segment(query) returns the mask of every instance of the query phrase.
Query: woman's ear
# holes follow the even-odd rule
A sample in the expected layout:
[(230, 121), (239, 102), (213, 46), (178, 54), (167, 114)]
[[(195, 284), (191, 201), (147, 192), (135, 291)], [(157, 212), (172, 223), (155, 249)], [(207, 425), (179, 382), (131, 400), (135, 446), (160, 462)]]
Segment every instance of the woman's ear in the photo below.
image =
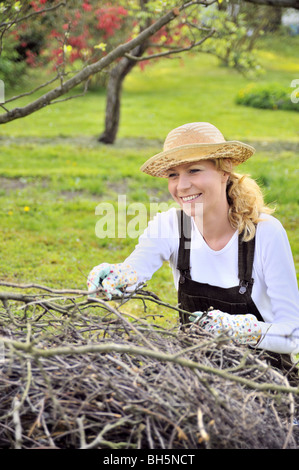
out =
[(223, 183), (224, 181), (227, 185), (228, 184), (231, 172), (232, 172), (232, 161), (229, 159), (224, 159), (222, 163), (222, 169)]
[(227, 185), (229, 183), (230, 173), (226, 171), (222, 171), (222, 181)]
[(222, 169), (225, 169), (226, 172), (231, 173), (232, 171), (233, 166), (232, 163), (231, 159), (225, 159), (225, 167)]

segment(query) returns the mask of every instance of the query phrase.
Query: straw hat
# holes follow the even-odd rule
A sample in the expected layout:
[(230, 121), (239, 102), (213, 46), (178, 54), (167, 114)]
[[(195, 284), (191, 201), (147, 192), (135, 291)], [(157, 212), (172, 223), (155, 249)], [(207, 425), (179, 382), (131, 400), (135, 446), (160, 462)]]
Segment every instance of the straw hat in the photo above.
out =
[(140, 169), (144, 172), (150, 175), (160, 177), (167, 177), (167, 170), (178, 165), (191, 162), (195, 162), (203, 159), (224, 158), (229, 158), (235, 166), (245, 161), (254, 154), (255, 149), (249, 145), (238, 141), (226, 141), (223, 135), (214, 125), (204, 122), (196, 122), (183, 125), (173, 130), (167, 135), (162, 152), (152, 157), (144, 163)]

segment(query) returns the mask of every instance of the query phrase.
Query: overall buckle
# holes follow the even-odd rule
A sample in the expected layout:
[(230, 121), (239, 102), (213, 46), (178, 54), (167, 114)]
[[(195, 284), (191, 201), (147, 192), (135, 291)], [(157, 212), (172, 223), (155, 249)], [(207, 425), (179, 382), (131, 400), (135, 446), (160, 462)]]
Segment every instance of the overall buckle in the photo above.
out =
[(239, 293), (243, 295), (244, 294), (246, 293), (249, 282), (247, 281), (245, 281), (241, 280), (239, 286), (240, 286), (239, 291)]
[(249, 285), (252, 286), (254, 282), (254, 281), (253, 277), (252, 279), (248, 281), (244, 280), (241, 280), (239, 284), (240, 288), (239, 289), (239, 293), (243, 295), (244, 294), (245, 294)]

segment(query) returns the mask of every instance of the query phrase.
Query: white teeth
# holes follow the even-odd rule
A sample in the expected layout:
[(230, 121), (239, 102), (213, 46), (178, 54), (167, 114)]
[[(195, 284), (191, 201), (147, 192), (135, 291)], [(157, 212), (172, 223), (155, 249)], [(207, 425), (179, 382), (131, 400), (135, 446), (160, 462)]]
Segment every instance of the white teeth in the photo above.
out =
[(184, 201), (182, 202), (186, 202), (194, 199), (198, 197), (199, 195), (198, 193), (197, 195), (182, 197), (180, 198)]

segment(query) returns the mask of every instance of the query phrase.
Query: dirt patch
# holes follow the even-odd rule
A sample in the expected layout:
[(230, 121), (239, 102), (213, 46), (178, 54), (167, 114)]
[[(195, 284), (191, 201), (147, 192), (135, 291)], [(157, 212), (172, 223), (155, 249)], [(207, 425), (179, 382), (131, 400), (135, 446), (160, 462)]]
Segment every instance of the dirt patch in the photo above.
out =
[(3, 190), (8, 191), (12, 191), (21, 189), (25, 188), (28, 184), (28, 182), (23, 178), (10, 178), (0, 177), (0, 188)]
[[(71, 136), (37, 137), (20, 137), (0, 136), (0, 143), (3, 145), (21, 145), (25, 144), (48, 145), (71, 145), (88, 148), (99, 148), (107, 145), (99, 142), (96, 136), (88, 136)], [(163, 139), (148, 139), (141, 137), (121, 137), (116, 140), (114, 144), (109, 144), (108, 147), (119, 149), (125, 148), (140, 149), (152, 148), (162, 149), (163, 145)], [(241, 139), (246, 143), (255, 147), (257, 151), (274, 151), (278, 152), (285, 151), (298, 151), (299, 145), (299, 141), (291, 141), (269, 140), (266, 138), (262, 140), (251, 140)]]
[(39, 180), (35, 180), (35, 181), (31, 178), (28, 179), (23, 177), (17, 178), (13, 178), (1, 177), (0, 175), (0, 191), (1, 189), (7, 192), (21, 190), (22, 190), (30, 186), (33, 186), (38, 184), (42, 186), (44, 188), (48, 187), (48, 183), (45, 179)]

